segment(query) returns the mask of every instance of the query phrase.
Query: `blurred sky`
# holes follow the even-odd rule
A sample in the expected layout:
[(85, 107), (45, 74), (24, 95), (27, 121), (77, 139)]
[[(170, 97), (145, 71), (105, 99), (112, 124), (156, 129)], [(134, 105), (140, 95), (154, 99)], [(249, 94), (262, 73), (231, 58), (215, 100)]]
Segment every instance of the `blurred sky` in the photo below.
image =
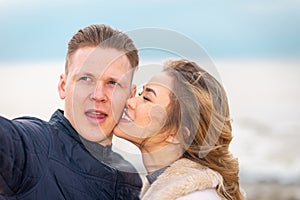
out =
[(115, 0), (105, 1), (98, 1), (68, 0), (62, 1), (54, 0), (48, 1), (26, 0), (0, 0), (0, 61), (12, 61), (17, 62), (37, 60), (64, 60), (67, 42), (78, 29), (94, 23), (105, 23), (123, 31), (128, 31), (139, 28), (148, 27), (155, 27), (177, 31), (182, 34), (192, 39), (205, 48), (209, 55), (213, 58), (236, 57), (300, 57), (300, 0), (260, 0), (244, 1), (228, 0), (224, 1), (214, 0), (207, 1), (191, 0), (182, 1), (166, 0), (153, 0), (149, 1), (135, 0), (119, 1)]

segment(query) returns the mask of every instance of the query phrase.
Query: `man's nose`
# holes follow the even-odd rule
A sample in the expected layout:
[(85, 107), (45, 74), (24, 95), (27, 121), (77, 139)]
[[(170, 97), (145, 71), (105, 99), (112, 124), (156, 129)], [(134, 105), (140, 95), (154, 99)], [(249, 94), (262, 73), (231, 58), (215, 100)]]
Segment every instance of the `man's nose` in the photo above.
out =
[(106, 102), (108, 99), (107, 95), (103, 86), (100, 85), (102, 84), (98, 84), (91, 95), (91, 99), (98, 102)]

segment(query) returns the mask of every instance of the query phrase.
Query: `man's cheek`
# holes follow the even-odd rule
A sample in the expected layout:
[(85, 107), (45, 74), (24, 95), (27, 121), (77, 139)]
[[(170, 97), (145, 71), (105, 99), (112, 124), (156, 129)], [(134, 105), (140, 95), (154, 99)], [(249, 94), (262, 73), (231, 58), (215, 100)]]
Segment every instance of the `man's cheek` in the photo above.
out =
[(112, 94), (112, 99), (111, 99), (114, 105), (115, 104), (120, 104), (125, 105), (126, 102), (129, 97), (129, 95), (130, 91), (126, 89), (127, 90), (115, 89), (113, 93)]
[(127, 96), (124, 95), (124, 93), (114, 93), (116, 94), (112, 96), (112, 110), (115, 120), (118, 121), (122, 114), (127, 100)]

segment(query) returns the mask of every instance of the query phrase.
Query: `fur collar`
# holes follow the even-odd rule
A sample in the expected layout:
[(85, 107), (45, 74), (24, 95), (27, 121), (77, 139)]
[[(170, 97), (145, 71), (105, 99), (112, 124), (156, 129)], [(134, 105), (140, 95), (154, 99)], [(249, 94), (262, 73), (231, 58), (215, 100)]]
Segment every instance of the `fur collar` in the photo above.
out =
[(223, 181), (222, 176), (218, 173), (210, 169), (188, 159), (182, 158), (173, 163), (171, 166), (166, 169), (164, 173), (160, 175), (157, 179), (151, 186), (147, 182), (144, 186), (141, 196), (143, 200), (151, 200), (155, 199), (166, 200), (172, 200), (196, 191), (208, 189), (215, 188), (219, 185), (219, 186), (223, 187)]

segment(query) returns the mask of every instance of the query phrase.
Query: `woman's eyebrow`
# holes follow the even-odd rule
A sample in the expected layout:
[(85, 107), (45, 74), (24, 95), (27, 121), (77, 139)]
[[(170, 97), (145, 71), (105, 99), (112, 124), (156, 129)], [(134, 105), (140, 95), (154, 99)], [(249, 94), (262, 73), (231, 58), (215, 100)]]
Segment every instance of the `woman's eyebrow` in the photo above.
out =
[(146, 92), (150, 92), (154, 94), (154, 96), (157, 96), (155, 91), (151, 88), (147, 87), (144, 87), (144, 89)]

